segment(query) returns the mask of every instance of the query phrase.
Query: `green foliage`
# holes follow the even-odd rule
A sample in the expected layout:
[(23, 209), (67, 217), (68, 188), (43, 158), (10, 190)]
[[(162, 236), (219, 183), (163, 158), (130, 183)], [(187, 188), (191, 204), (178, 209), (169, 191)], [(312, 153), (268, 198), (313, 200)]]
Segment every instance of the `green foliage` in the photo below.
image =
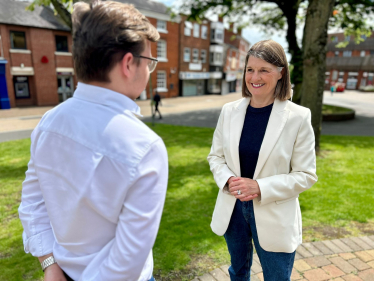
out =
[[(34, 11), (36, 5), (37, 6), (48, 6), (53, 5), (53, 1), (49, 0), (33, 0), (30, 5), (26, 8), (27, 10)], [(60, 2), (71, 14), (73, 10), (73, 5), (75, 2), (79, 2), (76, 0), (55, 0), (56, 2)], [(56, 9), (55, 12), (57, 15)]]
[[(224, 239), (212, 233), (209, 225), (218, 190), (211, 174), (206, 158), (209, 152), (214, 129), (163, 125), (157, 124), (153, 129), (162, 137), (167, 147), (169, 158), (169, 182), (165, 206), (157, 239), (154, 248), (155, 276), (163, 280), (190, 280), (196, 275), (217, 266), (229, 263), (229, 257)], [(319, 180), (315, 186), (300, 195), (300, 201), (303, 217), (303, 224), (306, 229), (316, 226), (343, 227), (353, 221), (365, 223), (374, 221), (374, 194), (372, 190), (374, 183), (374, 137), (321, 136), (321, 155), (317, 159), (317, 172)], [(36, 258), (24, 253), (21, 238), (22, 226), (18, 218), (17, 209), (20, 203), (21, 187), (29, 158), (30, 139), (0, 143), (0, 280), (42, 280), (42, 272)], [(313, 240), (319, 235), (318, 230), (306, 233), (307, 240)]]

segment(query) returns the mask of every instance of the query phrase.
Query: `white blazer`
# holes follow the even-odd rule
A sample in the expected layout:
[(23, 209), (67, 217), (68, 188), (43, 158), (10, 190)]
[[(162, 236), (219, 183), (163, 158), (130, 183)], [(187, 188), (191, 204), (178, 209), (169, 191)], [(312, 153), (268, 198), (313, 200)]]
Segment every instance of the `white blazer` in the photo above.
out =
[[(308, 189), (317, 181), (314, 133), (311, 124), (311, 115), (310, 110), (288, 101), (280, 101), (275, 99), (259, 154), (258, 160), (253, 179), (258, 182), (261, 192), (261, 196), (253, 200), (257, 231), (260, 245), (266, 251), (291, 253), (296, 250), (297, 246), (302, 243), (302, 226), (301, 213), (298, 198), (300, 193)], [(223, 189), (228, 179), (232, 176), (240, 176), (239, 144), (247, 108), (251, 98), (244, 98), (224, 105), (220, 115), (216, 129), (214, 133), (211, 151), (207, 158), (215, 180), (219, 188), (218, 196), (211, 223), (212, 231), (218, 235), (224, 235), (228, 227), (236, 200), (234, 196), (224, 193)]]

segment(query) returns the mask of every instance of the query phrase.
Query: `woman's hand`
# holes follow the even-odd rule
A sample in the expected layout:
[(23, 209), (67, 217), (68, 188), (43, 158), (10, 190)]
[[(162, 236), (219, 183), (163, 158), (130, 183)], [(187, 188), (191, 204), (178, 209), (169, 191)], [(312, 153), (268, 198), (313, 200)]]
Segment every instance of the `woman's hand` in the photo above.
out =
[[(261, 192), (258, 184), (257, 181), (248, 178), (238, 177), (231, 177), (228, 181), (229, 186), (229, 190), (231, 194), (241, 201), (249, 201), (254, 199), (261, 195)], [(237, 194), (239, 189), (241, 194)]]

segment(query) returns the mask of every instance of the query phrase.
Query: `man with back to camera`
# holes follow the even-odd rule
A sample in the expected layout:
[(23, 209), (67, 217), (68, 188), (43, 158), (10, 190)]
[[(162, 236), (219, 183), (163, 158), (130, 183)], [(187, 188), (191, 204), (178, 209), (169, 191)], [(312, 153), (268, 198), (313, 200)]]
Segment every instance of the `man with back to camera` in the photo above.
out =
[(31, 157), (23, 186), (21, 203), (19, 213), (24, 229), (23, 237), (25, 251), (39, 258), (45, 273), (44, 280), (110, 280), (143, 281), (154, 280), (152, 276), (153, 266), (152, 249), (159, 226), (165, 198), (168, 174), (167, 155), (163, 140), (135, 117), (140, 109), (134, 101), (146, 87), (150, 73), (155, 69), (157, 62), (151, 55), (151, 43), (159, 40), (159, 34), (146, 17), (131, 5), (108, 1), (104, 2), (96, 1), (92, 4), (75, 3), (73, 14), (73, 58), (79, 83), (73, 97), (45, 114), (31, 135)]

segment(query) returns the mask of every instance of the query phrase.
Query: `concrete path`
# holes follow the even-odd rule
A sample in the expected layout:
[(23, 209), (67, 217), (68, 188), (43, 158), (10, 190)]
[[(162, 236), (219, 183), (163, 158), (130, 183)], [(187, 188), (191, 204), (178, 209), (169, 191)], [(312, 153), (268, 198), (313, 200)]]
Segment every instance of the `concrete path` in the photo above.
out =
[[(363, 93), (355, 91), (347, 91), (343, 94), (335, 94), (331, 97), (329, 92), (325, 92), (324, 99), (324, 103), (327, 104), (341, 106), (351, 108), (356, 111), (356, 118), (353, 120), (337, 122), (322, 122), (322, 135), (341, 135), (364, 136), (374, 136), (374, 94)], [(156, 119), (155, 122), (158, 123), (178, 125), (188, 126), (207, 127), (215, 128), (217, 123), (221, 108), (211, 108), (204, 110), (197, 110), (192, 113), (192, 112), (165, 115), (162, 120)], [(146, 122), (150, 122), (153, 120), (149, 117), (142, 120)], [(161, 107), (161, 111), (163, 112), (163, 108)]]
[[(307, 281), (321, 281), (325, 280), (344, 281), (374, 281), (374, 236), (337, 239), (319, 242), (304, 243), (298, 247), (292, 274), (290, 280)], [(225, 265), (201, 276), (195, 278), (191, 281), (229, 281), (228, 269), (229, 265)], [(258, 256), (255, 253), (251, 273), (251, 281), (255, 281), (264, 280), (262, 270)]]
[[(224, 104), (241, 98), (241, 93), (235, 93), (224, 96), (210, 95), (191, 97), (181, 97), (164, 99), (160, 108), (164, 118), (161, 120), (156, 119), (155, 122), (160, 123), (179, 125), (207, 127), (215, 128), (221, 109)], [(324, 103), (328, 104), (339, 105), (352, 108), (356, 110), (356, 119), (342, 122), (323, 122), (322, 127), (322, 134), (331, 135), (351, 135), (374, 136), (374, 93), (363, 93), (356, 91), (346, 91), (343, 93), (336, 93), (331, 97), (330, 92), (326, 91), (324, 97)], [(28, 138), (44, 113), (54, 107), (30, 107), (26, 108), (15, 108), (8, 110), (0, 110), (0, 142), (8, 141), (18, 139)], [(145, 122), (152, 122), (151, 115), (150, 101), (136, 101), (141, 109)]]

